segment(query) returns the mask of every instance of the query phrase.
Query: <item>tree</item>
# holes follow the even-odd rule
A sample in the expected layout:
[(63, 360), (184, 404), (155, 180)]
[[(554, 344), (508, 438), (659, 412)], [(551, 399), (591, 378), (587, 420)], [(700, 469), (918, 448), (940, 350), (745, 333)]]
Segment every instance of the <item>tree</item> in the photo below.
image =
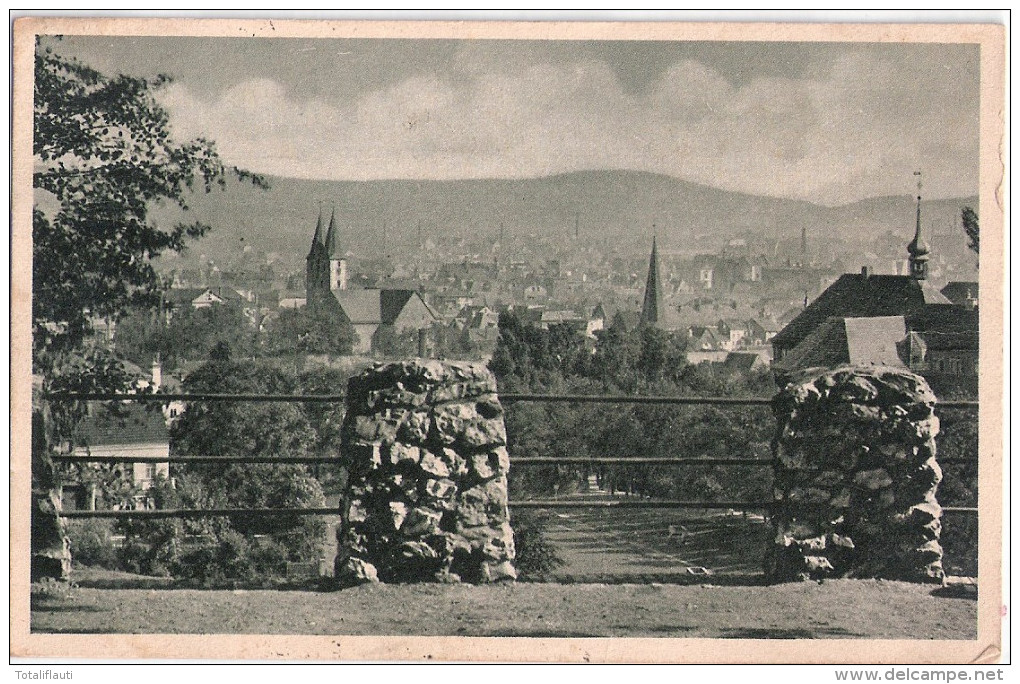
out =
[(216, 185), (224, 186), (228, 173), (267, 188), (262, 178), (223, 164), (210, 141), (201, 139), (179, 144), (171, 138), (167, 113), (156, 103), (153, 93), (171, 80), (166, 75), (148, 79), (120, 75), (110, 78), (75, 60), (67, 59), (40, 45), (35, 60), (34, 107), (35, 206), (33, 213), (33, 324), (34, 361), (43, 372), (52, 366), (61, 353), (76, 349), (92, 331), (92, 318), (115, 317), (130, 303), (154, 305), (160, 284), (151, 260), (166, 251), (182, 251), (186, 239), (201, 236), (209, 228), (199, 222), (179, 223), (167, 228), (158, 227), (149, 220), (150, 207), (168, 201), (187, 211), (186, 194), (197, 186), (208, 192)]
[(146, 368), (158, 353), (165, 369), (173, 370), (186, 361), (205, 359), (218, 344), (226, 345), (236, 357), (250, 357), (254, 348), (254, 332), (250, 321), (239, 304), (227, 302), (197, 309), (187, 306), (176, 312), (168, 324), (147, 312), (133, 309), (116, 325), (117, 353)]
[(269, 324), (264, 343), (265, 353), (271, 356), (282, 356), (296, 354), (313, 354), (346, 355), (351, 353), (357, 335), (351, 323), (340, 316), (340, 321), (325, 313), (316, 311), (306, 306), (298, 309), (285, 309)]
[[(155, 101), (152, 93), (170, 80), (165, 76), (145, 80), (122, 75), (111, 78), (37, 44), (34, 73), (33, 188), (33, 295), (32, 299), (33, 371), (43, 374), (47, 390), (125, 391), (133, 381), (122, 364), (104, 349), (90, 349), (94, 318), (116, 319), (129, 303), (155, 305), (160, 282), (151, 261), (165, 251), (182, 251), (186, 238), (202, 235), (208, 228), (197, 221), (161, 229), (149, 220), (150, 207), (168, 201), (187, 211), (186, 195), (197, 185), (210, 192), (215, 184), (224, 185), (228, 172), (266, 188), (264, 179), (240, 170), (225, 167), (210, 141), (200, 139), (179, 145), (170, 138), (168, 115)], [(37, 502), (52, 494), (50, 452), (70, 437), (66, 430), (84, 415), (85, 406), (76, 402), (53, 406), (47, 421), (45, 407), (33, 412), (33, 431), (46, 436), (32, 448), (33, 496)], [(33, 520), (33, 549), (36, 545), (37, 520)], [(62, 535), (58, 518), (55, 529)]]
[[(171, 449), (173, 453), (197, 455), (257, 456), (304, 456), (315, 448), (316, 437), (301, 406), (292, 403), (196, 402), (191, 404), (171, 428)], [(324, 505), (322, 489), (305, 465), (281, 464), (191, 465), (179, 469), (180, 474), (199, 479), (203, 506), (250, 508), (277, 507), (320, 507)], [(219, 541), (250, 550), (260, 548), (256, 538), (266, 534), (283, 555), (280, 560), (300, 561), (317, 558), (323, 540), (324, 524), (322, 520), (303, 516), (273, 516), (267, 517), (234, 518), (213, 530)], [(187, 376), (184, 388), (189, 393), (231, 393), (286, 394), (295, 392), (296, 381), (281, 370), (264, 363), (238, 363), (222, 358), (214, 358)], [(234, 534), (241, 534), (246, 541), (235, 538)]]
[(962, 212), (962, 221), (964, 230), (969, 240), (968, 247), (976, 253), (979, 253), (979, 221), (977, 213), (970, 207), (963, 207)]

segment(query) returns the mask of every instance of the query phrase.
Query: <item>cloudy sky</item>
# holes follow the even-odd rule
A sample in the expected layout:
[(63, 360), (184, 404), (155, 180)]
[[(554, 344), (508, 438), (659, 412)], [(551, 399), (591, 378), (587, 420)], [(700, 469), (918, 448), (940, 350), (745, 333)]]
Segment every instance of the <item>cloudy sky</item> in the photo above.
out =
[(963, 45), (890, 44), (389, 40), (74, 37), (47, 44), (106, 73), (171, 74), (175, 82), (159, 95), (180, 137), (211, 137), (227, 162), (261, 173), (319, 179), (533, 177), (584, 169), (610, 168), (651, 171), (730, 190), (837, 204), (874, 196), (911, 193), (914, 169), (923, 168), (927, 198), (976, 195), (978, 179), (978, 47)]

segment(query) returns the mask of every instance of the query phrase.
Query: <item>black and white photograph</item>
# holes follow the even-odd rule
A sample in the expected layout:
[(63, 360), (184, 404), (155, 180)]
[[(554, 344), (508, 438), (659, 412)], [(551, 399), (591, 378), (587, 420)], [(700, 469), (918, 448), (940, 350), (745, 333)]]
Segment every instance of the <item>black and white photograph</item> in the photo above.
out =
[(996, 663), (1002, 646), (1004, 288), (1003, 27), (995, 24), (797, 25), (117, 19), (31, 17), (13, 23), (11, 656), (582, 662)]

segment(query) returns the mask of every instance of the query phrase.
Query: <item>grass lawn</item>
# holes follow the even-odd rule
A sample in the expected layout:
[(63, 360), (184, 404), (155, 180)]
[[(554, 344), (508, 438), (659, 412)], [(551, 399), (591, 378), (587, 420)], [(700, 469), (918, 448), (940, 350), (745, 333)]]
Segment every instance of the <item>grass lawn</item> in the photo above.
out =
[(215, 590), (177, 589), (157, 580), (114, 573), (84, 571), (76, 588), (48, 591), (37, 587), (32, 596), (31, 627), (33, 632), (63, 633), (292, 634), (363, 635), (590, 637), (827, 638), (976, 639), (976, 600), (949, 596), (935, 587), (895, 582), (848, 580), (800, 583), (773, 586), (645, 584), (552, 584), (524, 583), (490, 586), (450, 585), (369, 585), (332, 593), (309, 590)]
[(84, 568), (77, 573), (75, 587), (36, 586), (32, 594), (31, 627), (34, 633), (144, 633), (588, 637), (614, 636), (790, 639), (809, 638), (976, 639), (977, 594), (896, 582), (845, 580), (764, 586), (760, 563), (770, 531), (760, 517), (737, 514), (645, 509), (558, 509), (547, 513), (547, 537), (564, 561), (549, 582), (486, 586), (452, 585), (369, 585), (342, 591), (318, 591), (311, 586), (286, 590), (247, 589), (207, 590), (180, 587), (169, 580)]

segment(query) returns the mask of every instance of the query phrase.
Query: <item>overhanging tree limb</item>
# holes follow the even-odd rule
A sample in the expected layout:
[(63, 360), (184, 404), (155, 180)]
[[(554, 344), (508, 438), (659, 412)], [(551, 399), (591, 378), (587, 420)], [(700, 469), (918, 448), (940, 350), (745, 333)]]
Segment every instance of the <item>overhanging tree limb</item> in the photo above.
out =
[(225, 185), (228, 175), (267, 188), (262, 177), (223, 164), (212, 142), (202, 139), (179, 143), (172, 139), (168, 115), (156, 101), (153, 93), (171, 80), (165, 76), (147, 79), (121, 75), (110, 77), (40, 46), (35, 59), (34, 138), (36, 204), (33, 214), (33, 335), (36, 365), (42, 370), (52, 366), (54, 357), (79, 347), (92, 330), (93, 317), (117, 316), (129, 304), (154, 304), (160, 285), (151, 260), (166, 251), (182, 251), (186, 239), (203, 235), (209, 228), (200, 222), (182, 222), (166, 228), (157, 227), (149, 218), (151, 208), (167, 201), (187, 212), (187, 195), (198, 188), (207, 192)]

